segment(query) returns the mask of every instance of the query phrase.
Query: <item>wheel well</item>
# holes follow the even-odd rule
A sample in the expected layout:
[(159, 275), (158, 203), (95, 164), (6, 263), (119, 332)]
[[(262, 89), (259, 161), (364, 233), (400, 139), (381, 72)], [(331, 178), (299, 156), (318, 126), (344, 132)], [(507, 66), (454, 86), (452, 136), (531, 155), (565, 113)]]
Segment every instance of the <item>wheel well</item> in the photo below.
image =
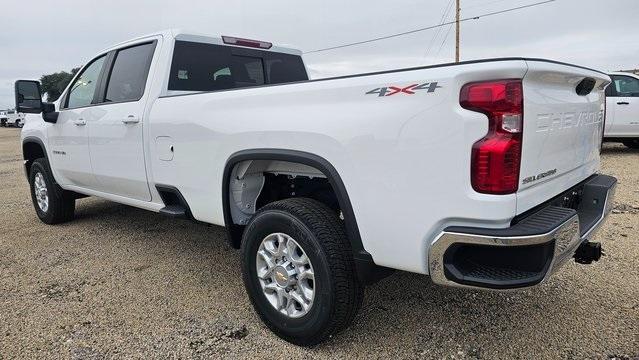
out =
[[(301, 197), (310, 198), (320, 201), (339, 214), (341, 210), (338, 198), (329, 181), (323, 173), (316, 168), (297, 162), (273, 160), (244, 160), (232, 165), (228, 188), (230, 219), (233, 226), (246, 226), (257, 210), (270, 203), (280, 200)], [(239, 247), (240, 238), (233, 238), (233, 247)]]
[(228, 200), (225, 206), (225, 220), (229, 231), (231, 246), (239, 248), (241, 244), (243, 230), (256, 212), (266, 205), (279, 200), (302, 197), (314, 199), (326, 205), (341, 216), (341, 207), (337, 196), (331, 184), (324, 174), (316, 168), (297, 162), (273, 160), (244, 160), (236, 163), (230, 167), (230, 176), (226, 181), (228, 188), (224, 195)]
[[(355, 216), (345, 187), (335, 168), (325, 159), (316, 155), (299, 151), (280, 149), (252, 149), (238, 152), (232, 155), (227, 162), (224, 170), (222, 195), (225, 224), (228, 232), (230, 245), (237, 248), (240, 246), (244, 225), (238, 221), (234, 221), (233, 211), (239, 210), (231, 204), (234, 200), (232, 190), (242, 186), (241, 182), (231, 185), (239, 178), (252, 182), (244, 185), (253, 191), (240, 191), (234, 195), (236, 200), (243, 197), (237, 195), (245, 195), (245, 200), (240, 202), (245, 208), (247, 204), (253, 206), (253, 212), (257, 206), (286, 194), (281, 185), (293, 185), (302, 187), (306, 190), (300, 192), (296, 191), (294, 196), (301, 194), (315, 193), (314, 196), (336, 210), (340, 209), (355, 258), (363, 257), (370, 260), (370, 255), (363, 248)], [(265, 184), (274, 186), (263, 191)], [(255, 203), (249, 202), (246, 198), (255, 199)], [(257, 176), (246, 176), (251, 174), (257, 174)], [(330, 196), (327, 191), (330, 185)], [(274, 194), (269, 190), (274, 188)], [(235, 216), (236, 220), (243, 218)]]
[(23, 157), (25, 161), (24, 166), (25, 164), (25, 171), (28, 177), (29, 170), (33, 161), (39, 158), (46, 158), (46, 154), (44, 148), (42, 144), (36, 141), (25, 141), (23, 144)]
[(263, 188), (257, 199), (256, 209), (258, 209), (269, 203), (280, 200), (289, 198), (300, 197), (310, 198), (322, 202), (337, 213), (341, 212), (340, 206), (335, 192), (329, 182), (325, 177), (310, 177), (302, 175), (292, 175), (284, 174), (264, 173), (265, 181)]

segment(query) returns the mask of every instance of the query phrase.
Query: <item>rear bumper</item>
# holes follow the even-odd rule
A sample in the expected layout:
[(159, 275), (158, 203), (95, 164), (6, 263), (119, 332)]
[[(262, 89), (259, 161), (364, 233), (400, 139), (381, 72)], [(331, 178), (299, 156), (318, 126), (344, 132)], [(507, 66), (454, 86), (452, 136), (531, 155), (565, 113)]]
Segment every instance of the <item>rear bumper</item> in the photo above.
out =
[(537, 208), (514, 220), (512, 226), (505, 229), (495, 229), (464, 227), (447, 227), (437, 238), (430, 248), (429, 255), (429, 269), (432, 280), (437, 284), (449, 286), (496, 289), (510, 289), (527, 287), (541, 283), (573, 256), (579, 246), (590, 239), (603, 222), (612, 209), (614, 193), (617, 181), (614, 177), (603, 175), (595, 175)]

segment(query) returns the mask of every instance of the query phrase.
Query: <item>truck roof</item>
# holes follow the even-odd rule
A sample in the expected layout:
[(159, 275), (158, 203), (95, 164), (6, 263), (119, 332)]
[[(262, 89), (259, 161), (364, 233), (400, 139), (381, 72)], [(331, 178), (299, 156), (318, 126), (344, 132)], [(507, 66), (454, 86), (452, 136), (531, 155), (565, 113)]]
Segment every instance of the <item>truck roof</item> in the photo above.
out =
[[(243, 48), (243, 46), (239, 46), (226, 43), (223, 42), (222, 35), (214, 35), (185, 30), (177, 28), (173, 28), (147, 34), (140, 36), (118, 43), (103, 50), (101, 53), (107, 52), (115, 48), (121, 47), (122, 45), (152, 37), (161, 36), (165, 38), (188, 41), (207, 43), (229, 46), (233, 46)], [(273, 44), (273, 46), (268, 49), (259, 49), (263, 51), (269, 51), (301, 56), (302, 52), (299, 50), (285, 45), (281, 46)], [(259, 41), (267, 41), (269, 40), (255, 39)]]

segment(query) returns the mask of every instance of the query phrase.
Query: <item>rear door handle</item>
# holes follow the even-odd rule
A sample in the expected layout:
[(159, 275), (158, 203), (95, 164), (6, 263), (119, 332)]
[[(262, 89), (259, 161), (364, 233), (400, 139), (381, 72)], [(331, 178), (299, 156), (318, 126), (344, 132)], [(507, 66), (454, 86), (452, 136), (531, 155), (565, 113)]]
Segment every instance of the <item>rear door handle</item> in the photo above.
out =
[(82, 126), (86, 125), (86, 120), (85, 120), (81, 118), (74, 120), (74, 124), (77, 126)]
[(629, 102), (621, 101), (616, 103), (619, 105), (629, 105)]
[(123, 119), (122, 118), (122, 122), (125, 124), (134, 124), (139, 123), (140, 120), (139, 117), (137, 117), (133, 115), (130, 115)]

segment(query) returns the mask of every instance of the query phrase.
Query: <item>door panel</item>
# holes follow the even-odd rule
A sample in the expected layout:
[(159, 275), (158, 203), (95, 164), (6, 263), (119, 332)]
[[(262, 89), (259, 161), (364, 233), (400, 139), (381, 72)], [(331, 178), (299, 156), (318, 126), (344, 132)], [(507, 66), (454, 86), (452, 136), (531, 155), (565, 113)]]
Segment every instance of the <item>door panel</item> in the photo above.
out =
[(155, 42), (120, 49), (115, 53), (105, 85), (102, 105), (98, 106), (103, 112), (89, 124), (89, 150), (93, 171), (101, 191), (138, 200), (151, 201), (151, 196), (147, 179), (144, 155), (143, 122), (146, 100), (145, 89), (150, 66), (155, 47)]
[[(141, 119), (144, 109), (144, 104), (140, 102), (106, 105), (100, 107), (104, 109), (102, 116), (91, 123), (89, 132), (90, 144), (90, 154), (93, 171), (100, 187), (100, 191), (136, 199), (149, 201), (151, 197), (147, 182), (146, 169), (144, 159), (143, 134), (143, 125)], [(129, 115), (136, 117), (139, 122), (124, 123), (130, 121)]]
[(95, 114), (92, 107), (86, 108), (60, 111), (58, 118), (57, 123), (50, 127), (48, 131), (49, 146), (51, 150), (51, 155), (50, 159), (52, 167), (56, 169), (60, 182), (65, 185), (74, 185), (86, 188), (94, 189), (96, 185), (96, 180), (92, 172), (89, 153), (88, 138), (88, 130), (86, 124)]
[(630, 136), (639, 137), (639, 97), (615, 97), (611, 105), (615, 107), (615, 116), (614, 129), (615, 135), (622, 136)]
[(613, 81), (609, 88), (610, 95), (607, 99), (607, 103), (608, 115), (612, 114), (612, 119), (611, 124), (605, 136), (635, 137), (639, 137), (639, 78), (629, 75), (611, 75)]
[(99, 79), (104, 67), (106, 56), (101, 56), (92, 61), (83, 69), (81, 74), (75, 79), (60, 102), (58, 119), (56, 123), (48, 129), (48, 139), (51, 152), (50, 160), (58, 175), (61, 183), (67, 185), (74, 185), (90, 189), (96, 189), (97, 182), (93, 174), (90, 160), (88, 140), (88, 124), (101, 116), (101, 110), (92, 106), (95, 102)]

